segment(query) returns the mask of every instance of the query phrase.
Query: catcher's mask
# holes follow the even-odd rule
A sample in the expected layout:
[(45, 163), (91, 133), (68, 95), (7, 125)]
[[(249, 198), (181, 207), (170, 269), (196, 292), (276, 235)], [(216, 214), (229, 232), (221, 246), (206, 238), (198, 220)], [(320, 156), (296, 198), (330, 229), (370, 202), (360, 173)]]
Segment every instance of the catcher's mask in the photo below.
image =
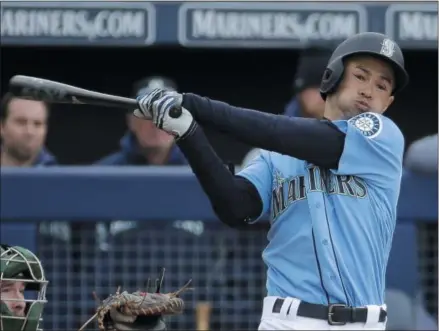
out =
[[(41, 330), (39, 326), (42, 319), (42, 314), (44, 306), (47, 301), (45, 295), (48, 282), (45, 278), (44, 271), (40, 261), (34, 253), (22, 247), (16, 246), (0, 245), (1, 262), (0, 275), (0, 287), (3, 293), (4, 287), (9, 284), (19, 282), (23, 282), (27, 296), (29, 290), (30, 297), (36, 295), (33, 299), (11, 298), (2, 294), (1, 301), (1, 314), (0, 331), (32, 331)], [(18, 316), (8, 307), (16, 301), (25, 302), (24, 316)]]

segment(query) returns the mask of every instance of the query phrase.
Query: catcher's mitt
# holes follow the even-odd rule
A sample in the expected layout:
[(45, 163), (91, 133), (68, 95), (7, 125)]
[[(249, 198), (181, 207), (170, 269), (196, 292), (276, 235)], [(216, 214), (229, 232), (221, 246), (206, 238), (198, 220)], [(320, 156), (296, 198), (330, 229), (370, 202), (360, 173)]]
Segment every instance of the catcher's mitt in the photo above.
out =
[[(165, 269), (163, 268), (159, 278), (156, 281), (156, 285), (155, 290), (149, 292), (139, 292), (129, 293), (125, 291), (121, 293), (119, 287), (115, 294), (111, 295), (101, 302), (95, 297), (98, 301), (98, 307), (95, 315), (90, 318), (78, 331), (81, 331), (97, 317), (99, 331), (152, 330), (166, 330), (166, 325), (162, 319), (162, 315), (174, 315), (182, 313), (184, 306), (184, 301), (178, 296), (187, 289), (192, 280), (175, 292), (165, 294), (160, 292), (161, 287), (163, 282)], [(147, 291), (150, 289), (150, 279), (148, 279), (147, 287)]]

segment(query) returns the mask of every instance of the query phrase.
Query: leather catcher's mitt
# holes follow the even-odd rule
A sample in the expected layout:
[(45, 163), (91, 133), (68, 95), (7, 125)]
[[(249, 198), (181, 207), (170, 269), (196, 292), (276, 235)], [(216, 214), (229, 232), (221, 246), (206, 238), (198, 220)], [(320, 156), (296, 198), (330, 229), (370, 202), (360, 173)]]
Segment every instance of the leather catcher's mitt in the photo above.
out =
[(184, 308), (184, 301), (178, 296), (183, 292), (188, 289), (191, 280), (181, 288), (175, 292), (165, 294), (160, 292), (161, 287), (163, 282), (165, 269), (163, 268), (159, 277), (156, 281), (156, 285), (155, 290), (150, 288), (150, 279), (148, 279), (147, 288), (147, 292), (138, 292), (129, 293), (126, 291), (120, 292), (120, 286), (115, 293), (101, 302), (95, 295), (98, 305), (96, 313), (78, 330), (81, 331), (97, 317), (98, 325), (100, 331), (128, 331), (139, 330), (143, 331), (150, 330), (166, 330), (166, 325), (162, 318), (163, 315), (174, 315), (182, 313)]

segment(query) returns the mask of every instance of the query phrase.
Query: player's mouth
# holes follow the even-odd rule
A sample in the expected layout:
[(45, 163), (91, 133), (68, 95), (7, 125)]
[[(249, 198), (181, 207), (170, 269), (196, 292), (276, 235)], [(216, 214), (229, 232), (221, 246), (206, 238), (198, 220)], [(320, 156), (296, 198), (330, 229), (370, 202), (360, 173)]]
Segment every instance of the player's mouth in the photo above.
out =
[(368, 103), (364, 101), (358, 100), (357, 100), (355, 104), (357, 108), (363, 112), (366, 112), (370, 110), (370, 107)]

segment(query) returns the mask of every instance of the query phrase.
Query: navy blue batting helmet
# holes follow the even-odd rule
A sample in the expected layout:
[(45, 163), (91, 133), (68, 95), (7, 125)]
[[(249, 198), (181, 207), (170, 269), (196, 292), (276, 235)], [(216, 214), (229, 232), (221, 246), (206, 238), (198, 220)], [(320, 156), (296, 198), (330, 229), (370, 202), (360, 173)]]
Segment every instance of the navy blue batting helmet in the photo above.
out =
[(366, 32), (357, 34), (343, 41), (335, 50), (332, 54), (323, 75), (320, 87), (320, 92), (324, 100), (328, 94), (330, 94), (335, 91), (343, 76), (344, 70), (344, 61), (349, 57), (356, 55), (370, 55), (378, 57), (386, 62), (392, 67), (395, 77), (395, 84), (393, 94), (402, 90), (408, 83), (409, 77), (404, 67), (404, 59), (403, 54), (399, 46), (387, 36), (383, 34), (372, 32)]

